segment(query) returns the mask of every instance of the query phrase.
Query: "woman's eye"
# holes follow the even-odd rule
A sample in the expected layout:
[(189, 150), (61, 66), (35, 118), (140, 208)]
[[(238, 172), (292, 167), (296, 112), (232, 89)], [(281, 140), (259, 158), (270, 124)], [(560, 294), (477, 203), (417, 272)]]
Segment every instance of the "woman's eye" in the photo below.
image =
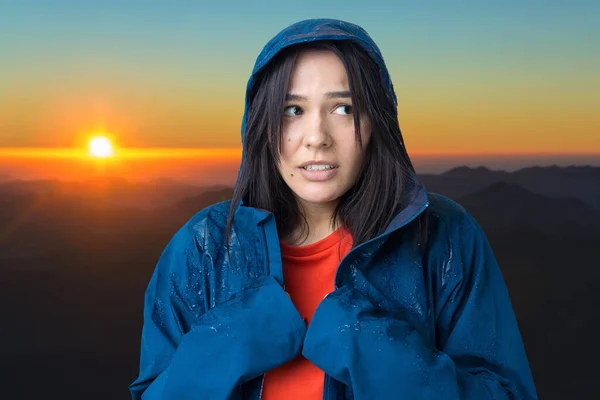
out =
[(337, 112), (339, 110), (342, 110), (342, 114), (347, 115), (351, 114), (352, 112), (352, 106), (348, 105), (342, 105), (336, 108), (336, 114)]
[(301, 113), (301, 109), (297, 106), (290, 106), (285, 108), (284, 109), (284, 115), (289, 116), (295, 116), (300, 114)]

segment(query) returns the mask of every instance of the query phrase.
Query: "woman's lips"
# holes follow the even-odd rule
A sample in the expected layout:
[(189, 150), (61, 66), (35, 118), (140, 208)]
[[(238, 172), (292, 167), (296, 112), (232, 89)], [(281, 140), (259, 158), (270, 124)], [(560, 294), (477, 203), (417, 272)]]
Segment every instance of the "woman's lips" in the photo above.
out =
[(338, 167), (333, 167), (335, 168), (320, 170), (308, 170), (304, 168), (299, 168), (302, 175), (306, 180), (314, 182), (321, 182), (329, 180), (336, 176), (338, 172)]

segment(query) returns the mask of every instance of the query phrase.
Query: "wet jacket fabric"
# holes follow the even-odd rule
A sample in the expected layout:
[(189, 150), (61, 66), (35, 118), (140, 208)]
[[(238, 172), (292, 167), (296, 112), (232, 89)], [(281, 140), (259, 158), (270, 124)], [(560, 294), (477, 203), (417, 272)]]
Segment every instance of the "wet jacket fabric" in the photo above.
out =
[[(444, 196), (428, 192), (420, 182), (406, 187), (408, 205), (397, 214), (384, 233), (352, 249), (339, 264), (335, 278), (335, 290), (321, 302), (308, 329), (286, 293), (278, 236), (273, 213), (240, 204), (236, 210), (228, 259), (224, 233), (230, 205), (228, 200), (201, 210), (175, 234), (160, 257), (146, 290), (139, 375), (129, 388), (133, 399), (260, 399), (263, 374), (301, 354), (325, 372), (324, 399), (537, 399), (536, 391), (508, 293), (496, 259), (480, 226), (464, 208)], [(362, 28), (344, 21), (312, 18), (289, 26), (268, 42), (256, 60), (253, 76), (282, 48), (300, 42), (328, 39), (346, 39), (358, 42), (380, 66), (382, 82), (395, 103), (394, 90), (379, 49)], [(418, 227), (415, 220), (423, 211), (429, 213), (429, 236), (426, 243), (415, 251), (414, 240)], [(247, 98), (241, 134), (243, 138), (248, 108)]]

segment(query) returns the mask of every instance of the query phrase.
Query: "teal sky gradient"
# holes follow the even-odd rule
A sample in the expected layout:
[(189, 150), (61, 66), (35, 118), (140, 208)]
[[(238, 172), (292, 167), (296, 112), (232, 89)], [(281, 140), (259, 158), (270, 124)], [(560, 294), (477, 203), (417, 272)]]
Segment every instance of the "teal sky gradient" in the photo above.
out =
[[(484, 98), (505, 105), (511, 113), (530, 107), (532, 118), (543, 119), (545, 114), (565, 113), (565, 121), (589, 119), (580, 135), (598, 134), (600, 123), (595, 115), (600, 103), (600, 1), (510, 1), (494, 2), (472, 1), (344, 1), (337, 2), (307, 1), (295, 2), (273, 1), (170, 1), (161, 3), (148, 1), (0, 1), (0, 146), (66, 145), (67, 137), (59, 135), (52, 139), (40, 132), (40, 124), (29, 121), (28, 116), (40, 111), (57, 96), (70, 93), (105, 98), (115, 108), (128, 111), (132, 115), (148, 115), (149, 123), (137, 121), (133, 125), (146, 127), (129, 133), (130, 143), (163, 146), (239, 146), (239, 126), (245, 84), (255, 59), (265, 43), (282, 28), (301, 19), (317, 17), (341, 18), (362, 25), (380, 46), (392, 75), (400, 102), (400, 116), (421, 115), (443, 109), (449, 102), (463, 105), (453, 112), (468, 118), (469, 108)], [(219, 137), (196, 134), (198, 130), (214, 129), (220, 122), (202, 125), (218, 108), (219, 118), (230, 118)], [(436, 126), (424, 124), (418, 127), (435, 139)], [(554, 145), (560, 147), (561, 141), (556, 138)]]

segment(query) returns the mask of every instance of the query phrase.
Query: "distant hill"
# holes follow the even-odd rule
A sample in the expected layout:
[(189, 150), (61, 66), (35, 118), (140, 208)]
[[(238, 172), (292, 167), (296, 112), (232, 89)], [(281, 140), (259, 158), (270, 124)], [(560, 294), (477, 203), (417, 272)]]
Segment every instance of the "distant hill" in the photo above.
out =
[(593, 208), (600, 209), (600, 167), (555, 167), (537, 167), (525, 168), (514, 172), (494, 171), (484, 167), (475, 168), (463, 167), (458, 167), (439, 175), (423, 174), (418, 175), (424, 183), (428, 190), (443, 194), (453, 199), (457, 199), (478, 191), (499, 182), (513, 183), (535, 193), (554, 198), (569, 198), (573, 197), (581, 199)]
[(495, 230), (516, 230), (531, 229), (547, 234), (555, 234), (568, 235), (572, 233), (578, 235), (586, 233), (600, 232), (600, 211), (594, 209), (582, 200), (573, 197), (567, 198), (552, 198), (537, 194), (523, 188), (517, 184), (500, 181), (474, 193), (462, 197), (456, 200), (476, 217), (485, 226)]
[(130, 182), (123, 178), (103, 178), (80, 182), (73, 182), (53, 180), (13, 181), (0, 183), (0, 198), (7, 195), (22, 194), (33, 194), (45, 196), (67, 196), (78, 197), (97, 204), (116, 205), (141, 209), (154, 209), (174, 204), (186, 198), (202, 193), (206, 188), (189, 185), (170, 180), (163, 179), (146, 182)]
[(233, 195), (233, 188), (214, 188), (205, 191), (201, 194), (184, 199), (172, 205), (165, 208), (164, 212), (168, 214), (172, 211), (179, 213), (183, 213), (191, 216), (200, 210), (210, 205), (227, 200), (231, 199)]
[(555, 167), (532, 167), (523, 169), (516, 171), (512, 174), (513, 178), (509, 181), (520, 185), (536, 193), (543, 194), (550, 197), (576, 197), (583, 200), (594, 208), (600, 208), (600, 167)]
[[(105, 197), (105, 201), (97, 201), (93, 194), (93, 190), (81, 184), (81, 192), (73, 192), (69, 182), (66, 189), (58, 182), (27, 182), (32, 190), (15, 190), (11, 192), (7, 190), (0, 194), (0, 224), (3, 228), (0, 232), (0, 257), (32, 258), (69, 251), (76, 252), (80, 249), (88, 249), (92, 243), (98, 248), (105, 246), (124, 246), (128, 245), (116, 237), (129, 234), (142, 236), (151, 235), (156, 231), (172, 233), (196, 213), (209, 205), (231, 198), (232, 188), (201, 188), (184, 186), (178, 189), (176, 183), (162, 183), (156, 186), (121, 183), (110, 188), (111, 194)], [(148, 198), (163, 199), (168, 204), (150, 208), (155, 202), (147, 200), (147, 209), (134, 206), (146, 194)], [(188, 190), (196, 194), (190, 197), (179, 198)], [(121, 197), (121, 201), (113, 203), (106, 199)], [(9, 188), (20, 188), (19, 185), (10, 185)], [(38, 238), (36, 243), (31, 242), (32, 238)], [(119, 186), (124, 188), (123, 192), (118, 191)]]

